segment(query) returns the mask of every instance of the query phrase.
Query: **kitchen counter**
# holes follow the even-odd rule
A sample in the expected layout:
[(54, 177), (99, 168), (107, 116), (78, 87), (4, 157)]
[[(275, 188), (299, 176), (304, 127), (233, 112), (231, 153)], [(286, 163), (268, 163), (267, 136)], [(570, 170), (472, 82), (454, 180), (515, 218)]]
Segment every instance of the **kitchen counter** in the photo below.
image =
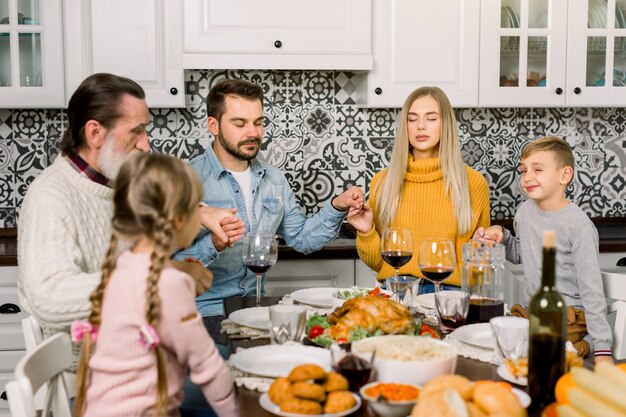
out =
[[(328, 244), (320, 250), (307, 255), (298, 252), (284, 245), (283, 241), (279, 241), (279, 259), (283, 260), (306, 259), (358, 259), (355, 240), (357, 232), (346, 222), (342, 227), (338, 238)], [(626, 217), (607, 217), (603, 218), (591, 218), (597, 228), (600, 239), (600, 252), (626, 252)], [(17, 266), (17, 228), (8, 228), (0, 230), (0, 266)], [(494, 220), (492, 224), (500, 224), (512, 230), (512, 220)]]

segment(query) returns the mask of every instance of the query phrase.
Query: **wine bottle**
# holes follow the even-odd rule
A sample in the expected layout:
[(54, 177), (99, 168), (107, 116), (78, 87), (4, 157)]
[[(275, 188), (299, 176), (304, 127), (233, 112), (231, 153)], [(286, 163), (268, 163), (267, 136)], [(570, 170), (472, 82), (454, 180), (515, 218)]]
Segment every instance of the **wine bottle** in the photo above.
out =
[(566, 305), (561, 295), (556, 288), (556, 265), (555, 232), (551, 230), (546, 230), (543, 237), (543, 249), (542, 282), (541, 287), (532, 298), (529, 304), (529, 361), (528, 380), (529, 392), (532, 402), (531, 409), (542, 409), (551, 403), (555, 401), (554, 391), (557, 380), (563, 375), (565, 368), (566, 318)]

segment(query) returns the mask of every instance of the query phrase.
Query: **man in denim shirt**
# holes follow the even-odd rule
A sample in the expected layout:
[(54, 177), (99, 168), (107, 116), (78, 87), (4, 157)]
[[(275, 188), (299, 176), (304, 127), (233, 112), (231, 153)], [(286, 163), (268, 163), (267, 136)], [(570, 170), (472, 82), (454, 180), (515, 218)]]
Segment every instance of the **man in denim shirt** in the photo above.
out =
[[(232, 209), (234, 216), (222, 220), (222, 227), (229, 237), (227, 242), (221, 241), (209, 232), (201, 232), (190, 247), (176, 255), (177, 259), (192, 257), (207, 265), (213, 273), (213, 286), (197, 298), (197, 306), (203, 316), (224, 316), (223, 298), (253, 294), (256, 290), (255, 274), (248, 270), (242, 260), (242, 243), (231, 241), (230, 236), (238, 237), (243, 226), (246, 232), (261, 230), (279, 234), (289, 246), (303, 253), (307, 253), (318, 250), (337, 236), (343, 219), (350, 207), (361, 209), (364, 200), (362, 191), (356, 186), (331, 199), (314, 217), (308, 218), (302, 213), (286, 178), (278, 169), (257, 159), (263, 132), (263, 92), (260, 86), (241, 80), (223, 80), (212, 88), (206, 100), (209, 130), (217, 138), (203, 154), (193, 159), (190, 164), (199, 175), (204, 187), (204, 203), (211, 207)], [(212, 334), (219, 333), (219, 329), (208, 329)]]

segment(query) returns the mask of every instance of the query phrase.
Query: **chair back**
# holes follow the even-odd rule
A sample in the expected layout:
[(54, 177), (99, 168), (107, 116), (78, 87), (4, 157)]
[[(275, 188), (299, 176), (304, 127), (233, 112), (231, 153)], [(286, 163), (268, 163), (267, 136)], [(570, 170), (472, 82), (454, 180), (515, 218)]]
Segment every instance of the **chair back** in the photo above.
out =
[(37, 415), (34, 398), (34, 393), (47, 382), (48, 386), (42, 417), (49, 417), (51, 412), (56, 417), (71, 417), (71, 413), (68, 395), (63, 378), (63, 371), (70, 366), (72, 359), (71, 341), (67, 333), (59, 333), (42, 342), (33, 350), (25, 354), (16, 366), (13, 380), (8, 383), (6, 387), (12, 417), (33, 417)]
[[(42, 330), (38, 322), (33, 316), (29, 316), (25, 319), (22, 319), (21, 323), (25, 343), (26, 353), (33, 351), (44, 339)], [(48, 386), (44, 385), (35, 393), (35, 404), (36, 410), (42, 410), (44, 404), (47, 387)]]
[(618, 360), (626, 359), (626, 268), (621, 268), (625, 271), (603, 271), (602, 274), (605, 296), (607, 297), (607, 313), (611, 320), (614, 313), (613, 332), (613, 357)]

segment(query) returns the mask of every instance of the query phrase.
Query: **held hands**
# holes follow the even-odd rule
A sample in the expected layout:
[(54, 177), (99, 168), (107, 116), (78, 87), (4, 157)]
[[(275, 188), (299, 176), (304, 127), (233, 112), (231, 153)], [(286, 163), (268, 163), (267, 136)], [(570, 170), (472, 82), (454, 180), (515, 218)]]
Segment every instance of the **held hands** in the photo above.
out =
[(203, 205), (199, 208), (201, 221), (203, 226), (210, 230), (213, 244), (217, 251), (221, 252), (227, 247), (233, 247), (235, 242), (241, 239), (245, 232), (245, 226), (243, 222), (235, 216), (237, 209), (235, 208), (230, 209), (220, 208)]
[(172, 260), (171, 262), (175, 268), (190, 275), (194, 279), (196, 286), (196, 295), (200, 295), (210, 288), (212, 284), (213, 275), (201, 262), (193, 258), (185, 258), (185, 261), (180, 261)]
[(340, 211), (347, 211), (351, 208), (360, 209), (364, 203), (364, 195), (361, 189), (356, 186), (352, 186), (341, 194), (334, 198), (331, 202), (332, 206), (336, 209)]
[(360, 233), (367, 233), (371, 230), (372, 226), (373, 218), (373, 212), (371, 208), (367, 202), (365, 202), (360, 209), (352, 208), (349, 209), (347, 217), (348, 222)]
[(485, 242), (492, 241), (490, 242), (500, 243), (504, 236), (502, 227), (498, 225), (494, 225), (487, 228), (479, 227), (475, 232), (472, 238), (472, 240), (480, 242)]

